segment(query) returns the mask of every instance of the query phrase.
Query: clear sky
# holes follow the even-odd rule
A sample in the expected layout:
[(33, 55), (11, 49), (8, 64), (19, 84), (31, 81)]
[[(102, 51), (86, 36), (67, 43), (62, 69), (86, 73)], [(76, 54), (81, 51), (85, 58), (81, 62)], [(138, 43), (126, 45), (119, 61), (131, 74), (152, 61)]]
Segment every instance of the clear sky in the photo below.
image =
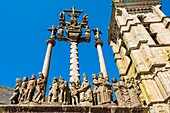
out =
[[(119, 76), (115, 62), (113, 58), (113, 53), (110, 47), (107, 42), (108, 36), (108, 28), (110, 20), (111, 12), (111, 0), (1, 0), (0, 3), (0, 52), (1, 52), (0, 59), (0, 75), (1, 77), (0, 82), (0, 86), (5, 86), (13, 88), (15, 85), (15, 78), (19, 77), (21, 79), (25, 76), (31, 77), (31, 74), (38, 74), (38, 72), (41, 72), (47, 47), (46, 43), (46, 39), (50, 37), (50, 33), (46, 30), (53, 25), (58, 26), (59, 22), (59, 13), (66, 9), (71, 9), (72, 5), (76, 7), (76, 9), (84, 11), (79, 18), (80, 22), (84, 14), (89, 14), (89, 23), (90, 29), (94, 28), (98, 28), (104, 33), (100, 36), (104, 43), (103, 50), (104, 55), (108, 73), (110, 79), (114, 77), (118, 78)], [(56, 45), (53, 49), (49, 77), (48, 82), (48, 86), (50, 85), (53, 77), (57, 77), (57, 78), (61, 75), (69, 82), (69, 71), (70, 47), (69, 43), (56, 41)], [(82, 81), (82, 75), (85, 71), (88, 76), (89, 81), (93, 81), (91, 76), (94, 72), (96, 74), (100, 71), (98, 57), (96, 48), (94, 46), (94, 36), (91, 32), (91, 43), (80, 43), (79, 46), (80, 75)], [(170, 16), (170, 0), (162, 0), (163, 7), (162, 8), (166, 15)]]

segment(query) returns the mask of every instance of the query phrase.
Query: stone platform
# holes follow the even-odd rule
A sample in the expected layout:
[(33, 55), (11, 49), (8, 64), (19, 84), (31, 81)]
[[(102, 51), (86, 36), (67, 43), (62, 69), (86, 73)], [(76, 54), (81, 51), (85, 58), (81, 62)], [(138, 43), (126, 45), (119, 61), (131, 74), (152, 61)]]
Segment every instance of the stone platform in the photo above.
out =
[(148, 113), (148, 107), (126, 107), (110, 106), (83, 106), (77, 105), (79, 106), (67, 105), (58, 105), (60, 106), (52, 105), (0, 105), (0, 113), (41, 113), (39, 112), (44, 113)]

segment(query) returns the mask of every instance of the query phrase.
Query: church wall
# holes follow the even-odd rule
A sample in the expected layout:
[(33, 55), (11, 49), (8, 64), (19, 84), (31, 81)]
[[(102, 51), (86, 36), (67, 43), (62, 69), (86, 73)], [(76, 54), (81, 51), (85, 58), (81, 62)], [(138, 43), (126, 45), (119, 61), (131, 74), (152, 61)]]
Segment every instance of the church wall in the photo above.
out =
[[(112, 22), (117, 25), (117, 29), (114, 25), (113, 31), (115, 36), (111, 38), (109, 43), (112, 48), (116, 61), (120, 74), (124, 76), (125, 78), (129, 78), (133, 77), (140, 81), (140, 88), (142, 93), (140, 95), (140, 99), (146, 103), (150, 108), (150, 112), (157, 113), (169, 113), (170, 111), (169, 107), (170, 89), (170, 63), (169, 65), (170, 57), (169, 53), (170, 49), (170, 39), (169, 41), (170, 33), (170, 20), (160, 9), (161, 5), (155, 1), (145, 1), (145, 5), (141, 2), (132, 2), (127, 3), (117, 2), (112, 4), (115, 9), (115, 13)], [(121, 44), (117, 41), (121, 39)]]

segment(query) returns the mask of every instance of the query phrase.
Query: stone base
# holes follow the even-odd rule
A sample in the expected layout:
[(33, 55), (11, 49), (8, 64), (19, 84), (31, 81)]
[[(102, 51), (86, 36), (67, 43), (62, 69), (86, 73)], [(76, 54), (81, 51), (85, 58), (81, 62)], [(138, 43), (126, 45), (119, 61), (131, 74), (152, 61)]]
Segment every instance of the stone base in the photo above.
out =
[(57, 105), (59, 106), (53, 105), (0, 105), (0, 113), (35, 113), (39, 112), (44, 113), (76, 113), (148, 113), (148, 107), (126, 107), (110, 106), (86, 106), (74, 105), (76, 106), (70, 105)]

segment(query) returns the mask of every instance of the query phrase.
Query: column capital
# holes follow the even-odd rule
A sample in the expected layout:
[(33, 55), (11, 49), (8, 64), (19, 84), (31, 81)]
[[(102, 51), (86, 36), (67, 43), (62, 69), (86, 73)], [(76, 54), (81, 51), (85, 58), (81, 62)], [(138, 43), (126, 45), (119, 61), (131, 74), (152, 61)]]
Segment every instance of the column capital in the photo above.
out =
[(46, 42), (47, 46), (50, 42), (54, 48), (54, 45), (55, 47), (56, 42), (54, 38), (48, 38)]
[(102, 40), (99, 39), (97, 40), (96, 41), (94, 44), (96, 48), (98, 44), (102, 46), (103, 46), (103, 44)]

